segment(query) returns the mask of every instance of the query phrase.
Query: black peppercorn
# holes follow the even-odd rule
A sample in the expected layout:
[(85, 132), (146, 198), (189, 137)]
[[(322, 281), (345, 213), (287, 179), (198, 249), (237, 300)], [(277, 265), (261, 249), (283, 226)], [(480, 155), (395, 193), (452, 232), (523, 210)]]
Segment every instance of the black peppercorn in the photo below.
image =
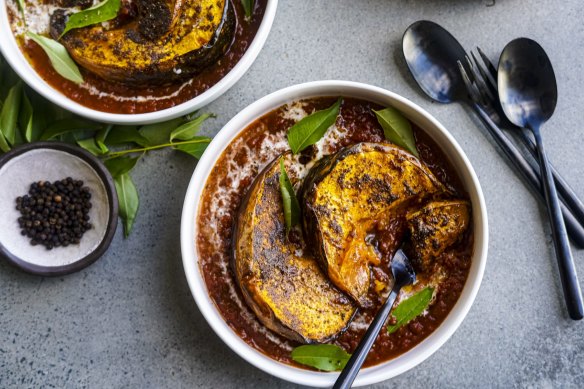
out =
[(66, 247), (72, 244), (79, 244), (84, 233), (92, 228), (90, 221), (89, 211), (92, 207), (90, 189), (83, 186), (83, 181), (68, 177), (62, 180), (51, 183), (43, 181), (33, 182), (30, 186), (28, 194), (16, 198), (16, 208), (21, 214), (17, 221), (21, 229), (21, 234), (30, 238), (31, 245), (43, 244), (49, 251), (55, 247)]

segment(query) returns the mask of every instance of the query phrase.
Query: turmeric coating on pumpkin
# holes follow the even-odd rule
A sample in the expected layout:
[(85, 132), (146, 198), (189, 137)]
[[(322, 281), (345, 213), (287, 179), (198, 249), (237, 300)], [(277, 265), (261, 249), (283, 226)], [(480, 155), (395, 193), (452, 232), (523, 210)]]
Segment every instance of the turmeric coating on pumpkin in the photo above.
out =
[[(138, 13), (133, 19), (119, 24), (114, 21), (108, 26), (100, 24), (72, 30), (65, 34), (61, 40), (73, 59), (81, 66), (107, 80), (128, 83), (152, 82), (157, 83), (166, 83), (195, 74), (220, 58), (228, 48), (233, 38), (235, 25), (235, 17), (228, 0), (162, 0), (156, 1), (138, 0)], [(51, 23), (51, 32), (53, 36), (60, 35), (64, 24), (63, 18), (53, 17)]]
[(287, 238), (279, 182), (279, 158), (275, 159), (255, 180), (242, 203), (234, 236), (234, 249), (233, 266), (237, 281), (247, 303), (265, 326), (285, 337), (304, 343), (321, 343), (331, 340), (347, 327), (356, 311), (356, 307), (349, 298), (332, 284), (313, 257), (309, 254), (297, 243), (292, 242)]
[(413, 262), (416, 268), (420, 271), (426, 272), (431, 270), (436, 259), (447, 249), (454, 244), (460, 239), (470, 223), (471, 211), (470, 202), (463, 200), (443, 200), (441, 201), (434, 201), (427, 204), (420, 210), (408, 213), (407, 218), (409, 228), (411, 236)]
[(400, 206), (415, 207), (415, 202), (424, 200), (428, 195), (444, 191), (444, 187), (430, 171), (413, 156), (400, 148), (389, 144), (360, 143), (341, 151), (333, 156), (323, 159), (320, 164), (313, 167), (304, 184), (304, 216), (306, 236), (311, 240), (321, 265), (327, 272), (329, 277), (336, 286), (347, 293), (362, 306), (370, 305), (367, 296), (370, 285), (370, 265), (379, 265), (379, 258), (372, 245), (367, 242), (367, 238), (377, 221), (389, 218)]

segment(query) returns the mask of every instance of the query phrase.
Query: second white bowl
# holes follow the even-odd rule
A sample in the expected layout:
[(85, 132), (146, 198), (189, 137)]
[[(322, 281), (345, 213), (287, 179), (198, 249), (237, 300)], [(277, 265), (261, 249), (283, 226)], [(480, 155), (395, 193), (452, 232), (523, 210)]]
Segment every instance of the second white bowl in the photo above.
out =
[(228, 326), (209, 296), (201, 271), (195, 241), (197, 234), (197, 218), (200, 200), (207, 178), (216, 162), (229, 143), (254, 120), (282, 105), (295, 100), (321, 96), (340, 96), (357, 98), (396, 108), (426, 132), (449, 158), (452, 165), (459, 175), (469, 195), (473, 207), (474, 241), (472, 262), (467, 281), (456, 304), (441, 325), (423, 341), (407, 352), (389, 361), (362, 370), (355, 381), (356, 386), (372, 384), (398, 375), (416, 366), (438, 350), (456, 330), (470, 309), (480, 286), (487, 258), (488, 236), (487, 212), (481, 188), (476, 175), (464, 152), (453, 137), (439, 122), (423, 109), (405, 98), (381, 88), (359, 83), (343, 81), (320, 81), (292, 86), (273, 93), (255, 102), (243, 110), (224, 126), (211, 143), (196, 168), (189, 185), (184, 202), (181, 225), (181, 245), (184, 269), (193, 297), (205, 318), (216, 333), (230, 348), (250, 363), (268, 373), (300, 385), (323, 387), (331, 386), (339, 374), (310, 371), (278, 362), (247, 344)]

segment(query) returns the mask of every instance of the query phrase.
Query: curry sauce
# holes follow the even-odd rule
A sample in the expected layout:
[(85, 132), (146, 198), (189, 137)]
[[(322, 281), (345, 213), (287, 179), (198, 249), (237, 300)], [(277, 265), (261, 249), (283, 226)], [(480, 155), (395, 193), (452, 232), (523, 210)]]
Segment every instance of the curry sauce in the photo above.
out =
[[(303, 368), (291, 359), (290, 352), (300, 344), (265, 327), (247, 303), (238, 284), (231, 264), (234, 248), (234, 225), (239, 221), (239, 209), (256, 177), (278, 156), (289, 149), (286, 137), (287, 130), (306, 114), (329, 107), (336, 101), (336, 97), (297, 101), (278, 108), (253, 122), (229, 144), (215, 165), (206, 182), (198, 213), (196, 244), (202, 273), (210, 296), (228, 325), (248, 344), (276, 360)], [(415, 287), (402, 291), (401, 299), (430, 284), (436, 288), (433, 301), (426, 312), (391, 334), (382, 330), (364, 365), (369, 366), (394, 358), (415, 346), (436, 329), (448, 314), (460, 296), (470, 268), (473, 242), (472, 222), (456, 244), (440, 254), (439, 271), (421, 274)], [(299, 182), (305, 178), (313, 166), (324, 157), (337, 153), (341, 149), (363, 142), (381, 143), (386, 140), (372, 110), (383, 108), (367, 101), (345, 98), (335, 125), (319, 142), (293, 157), (287, 168), (293, 182)], [(369, 305), (360, 307), (346, 330), (330, 342), (338, 345), (348, 352), (353, 351), (385, 298), (378, 285), (386, 285), (391, 278), (388, 255), (382, 255), (379, 263), (370, 263)], [(459, 178), (440, 149), (424, 131), (412, 124), (421, 161), (451, 195), (464, 203), (468, 198)], [(380, 251), (388, 250), (398, 244), (404, 233), (405, 212), (397, 212), (392, 222), (385, 223), (377, 237)], [(309, 247), (302, 255), (311, 255)]]

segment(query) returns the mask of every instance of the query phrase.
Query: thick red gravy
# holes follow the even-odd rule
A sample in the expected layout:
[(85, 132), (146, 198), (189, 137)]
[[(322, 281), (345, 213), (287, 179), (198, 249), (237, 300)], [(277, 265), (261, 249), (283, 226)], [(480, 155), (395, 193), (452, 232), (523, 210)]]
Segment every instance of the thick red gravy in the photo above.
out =
[[(256, 0), (256, 12), (251, 20), (245, 20), (243, 8), (239, 0), (232, 1), (231, 5), (235, 8), (237, 24), (234, 40), (229, 50), (219, 61), (184, 83), (173, 84), (162, 86), (152, 86), (136, 87), (107, 81), (81, 68), (81, 72), (87, 85), (81, 86), (65, 79), (55, 71), (44, 51), (36, 44), (29, 40), (26, 44), (21, 36), (17, 38), (23, 52), (35, 70), (46, 82), (69, 98), (89, 108), (105, 112), (124, 114), (134, 114), (158, 111), (181, 104), (203, 93), (220, 81), (240, 60), (252, 42), (262, 21), (267, 2), (267, 0)], [(135, 96), (151, 96), (156, 98), (136, 100)], [(16, 16), (10, 14), (11, 20)]]
[[(297, 344), (278, 335), (265, 328), (246, 305), (236, 283), (230, 263), (232, 254), (232, 227), (237, 217), (241, 201), (254, 178), (269, 162), (289, 147), (285, 137), (288, 128), (299, 118), (294, 116), (296, 109), (291, 106), (283, 106), (261, 117), (251, 124), (231, 142), (216, 163), (206, 183), (198, 212), (196, 244), (202, 273), (210, 296), (228, 325), (249, 345), (278, 361), (305, 368), (291, 360), (290, 353)], [(461, 243), (446, 253), (442, 259), (444, 276), (440, 279), (435, 296), (425, 315), (420, 316), (391, 335), (382, 330), (364, 365), (369, 366), (394, 358), (418, 344), (440, 325), (457, 301), (465, 284), (471, 262), (473, 235), (470, 227)], [(336, 124), (343, 135), (325, 146), (326, 153), (333, 153), (343, 147), (360, 142), (380, 142), (385, 138), (372, 110), (382, 108), (367, 101), (345, 98)], [(423, 130), (414, 126), (417, 146), (421, 159), (458, 198), (468, 198), (459, 178), (443, 153)], [(347, 330), (333, 342), (349, 352), (353, 351), (382, 302), (378, 299), (376, 306), (369, 310), (360, 310)], [(317, 98), (298, 102), (307, 113), (329, 107), (337, 98)], [(373, 277), (389, 277), (386, 264), (372, 272)], [(316, 151), (314, 146), (298, 158), (300, 162), (310, 160)]]

